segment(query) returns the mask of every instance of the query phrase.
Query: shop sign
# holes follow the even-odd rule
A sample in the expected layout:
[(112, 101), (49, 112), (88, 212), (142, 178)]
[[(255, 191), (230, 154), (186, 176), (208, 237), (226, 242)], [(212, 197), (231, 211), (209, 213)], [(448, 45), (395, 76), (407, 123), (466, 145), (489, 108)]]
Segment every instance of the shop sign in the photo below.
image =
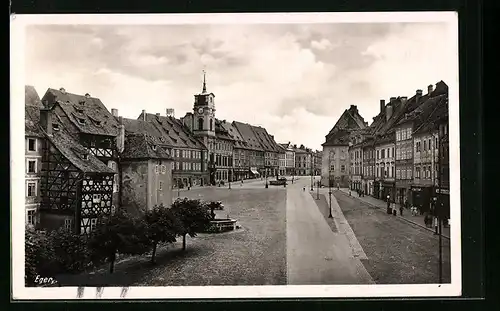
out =
[(413, 188), (410, 190), (417, 192), (421, 192), (422, 190), (422, 188), (411, 187)]
[(441, 194), (445, 194), (449, 195), (449, 189), (436, 189), (436, 192)]

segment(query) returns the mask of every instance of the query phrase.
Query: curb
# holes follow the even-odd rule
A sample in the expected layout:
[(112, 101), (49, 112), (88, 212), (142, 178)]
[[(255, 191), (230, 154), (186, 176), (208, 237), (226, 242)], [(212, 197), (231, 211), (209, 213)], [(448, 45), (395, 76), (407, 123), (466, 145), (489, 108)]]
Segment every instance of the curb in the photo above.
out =
[[(420, 224), (406, 218), (405, 217), (397, 216), (396, 218), (412, 224), (424, 229), (425, 229), (431, 232), (434, 232), (434, 230), (424, 226)], [(353, 197), (355, 196), (352, 197), (367, 204), (377, 209), (380, 209), (380, 207), (368, 202), (362, 200), (357, 197)], [(443, 234), (441, 236), (449, 240), (450, 238), (447, 236)], [(340, 190), (336, 190), (341, 192), (345, 195), (347, 195), (344, 191)]]

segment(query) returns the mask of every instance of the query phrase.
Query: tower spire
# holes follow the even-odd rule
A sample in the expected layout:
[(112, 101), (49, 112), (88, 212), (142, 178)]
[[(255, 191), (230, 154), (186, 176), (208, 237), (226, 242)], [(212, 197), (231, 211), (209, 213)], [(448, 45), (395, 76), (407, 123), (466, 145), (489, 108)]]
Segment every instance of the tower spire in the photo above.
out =
[(206, 73), (204, 69), (203, 71), (203, 86), (202, 93), (206, 93)]

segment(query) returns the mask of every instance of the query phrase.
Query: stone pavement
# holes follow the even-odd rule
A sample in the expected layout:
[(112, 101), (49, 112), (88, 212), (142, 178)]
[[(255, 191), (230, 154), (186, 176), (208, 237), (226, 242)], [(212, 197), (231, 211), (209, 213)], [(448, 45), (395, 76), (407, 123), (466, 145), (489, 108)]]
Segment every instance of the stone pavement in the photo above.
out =
[[(413, 224), (434, 232), (434, 228), (428, 228), (425, 224), (423, 215), (412, 216), (409, 209), (404, 209), (403, 216), (399, 216), (399, 210), (400, 204), (392, 204), (393, 207), (395, 205), (398, 214), (396, 218)], [(381, 200), (375, 198), (368, 195), (361, 197), (359, 197), (356, 191), (351, 191), (351, 196), (357, 198), (365, 203), (377, 208), (381, 209), (382, 212), (386, 212), (387, 203)], [(442, 231), (442, 236), (449, 239), (450, 235), (450, 228), (443, 226)], [(345, 188), (339, 188), (343, 193), (348, 194), (349, 190)]]

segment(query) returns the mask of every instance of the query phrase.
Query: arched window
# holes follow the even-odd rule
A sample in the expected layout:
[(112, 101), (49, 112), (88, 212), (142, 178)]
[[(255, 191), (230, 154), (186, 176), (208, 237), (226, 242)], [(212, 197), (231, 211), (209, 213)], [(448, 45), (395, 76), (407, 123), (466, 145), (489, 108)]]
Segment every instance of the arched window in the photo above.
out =
[(210, 119), (210, 131), (213, 131), (213, 119)]
[(204, 119), (200, 118), (198, 120), (198, 130), (203, 130), (203, 120)]

